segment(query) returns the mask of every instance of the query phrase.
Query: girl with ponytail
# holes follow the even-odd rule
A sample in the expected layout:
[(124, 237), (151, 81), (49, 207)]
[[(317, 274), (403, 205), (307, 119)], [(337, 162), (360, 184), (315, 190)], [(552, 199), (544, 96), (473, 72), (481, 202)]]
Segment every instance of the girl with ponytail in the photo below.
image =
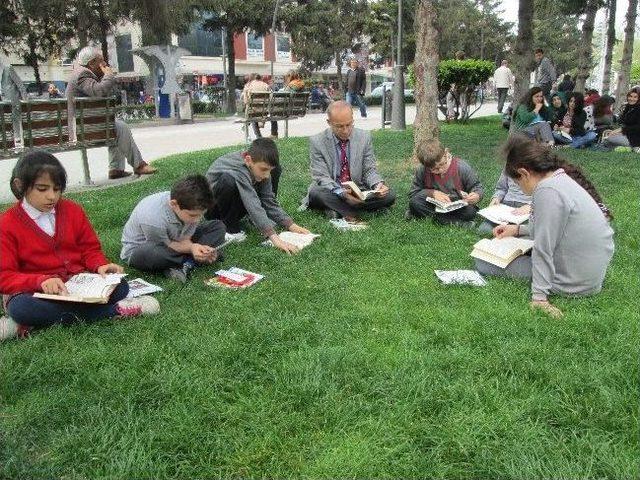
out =
[(476, 267), (479, 273), (531, 280), (532, 297), (530, 306), (542, 309), (556, 318), (563, 313), (548, 301), (550, 294), (577, 295), (588, 295), (597, 293), (601, 290), (606, 271), (614, 251), (613, 232), (608, 222), (612, 217), (595, 188), (578, 167), (568, 163), (549, 147), (531, 140), (523, 135), (512, 135), (503, 148), (503, 154), (506, 160), (505, 173), (517, 183), (524, 193), (532, 196), (532, 213), (528, 225), (499, 225), (492, 230), (495, 237), (530, 236), (534, 243), (531, 255), (518, 257), (503, 270), (477, 258)]

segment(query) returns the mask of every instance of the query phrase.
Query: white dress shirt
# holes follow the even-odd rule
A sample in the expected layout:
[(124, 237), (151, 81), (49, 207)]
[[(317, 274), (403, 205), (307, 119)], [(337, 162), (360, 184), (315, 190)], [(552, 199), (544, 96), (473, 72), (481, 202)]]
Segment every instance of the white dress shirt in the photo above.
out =
[(42, 212), (28, 203), (26, 199), (23, 199), (21, 205), (29, 217), (49, 236), (53, 237), (55, 233), (56, 217), (55, 208), (48, 212)]

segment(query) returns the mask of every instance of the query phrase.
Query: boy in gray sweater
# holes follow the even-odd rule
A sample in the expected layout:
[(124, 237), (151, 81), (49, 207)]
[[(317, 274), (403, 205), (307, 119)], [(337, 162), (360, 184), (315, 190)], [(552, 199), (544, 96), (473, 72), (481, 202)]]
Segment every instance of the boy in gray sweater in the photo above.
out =
[[(468, 163), (458, 158), (453, 157), (449, 151), (438, 144), (437, 146), (425, 147), (418, 147), (416, 154), (421, 166), (417, 169), (409, 195), (410, 199), (409, 210), (406, 215), (407, 218), (423, 218), (428, 216), (432, 217), (438, 222), (444, 224), (456, 224), (464, 226), (471, 226), (478, 210), (477, 205), (483, 197), (483, 188), (477, 174)], [(435, 206), (427, 201), (428, 196), (441, 202), (448, 203), (458, 200), (464, 200), (469, 204), (462, 208), (446, 213), (439, 213), (435, 211)]]
[(309, 230), (297, 225), (279, 204), (276, 198), (277, 188), (281, 171), (277, 146), (271, 139), (259, 138), (254, 141), (246, 152), (239, 151), (226, 154), (214, 161), (205, 174), (214, 197), (215, 206), (204, 216), (208, 219), (220, 219), (225, 225), (228, 232), (233, 234), (241, 232), (240, 220), (247, 214), (251, 221), (262, 234), (270, 240), (274, 246), (289, 254), (298, 252), (297, 247), (280, 239), (274, 227), (280, 226), (294, 233), (309, 234)]
[(532, 306), (541, 308), (554, 316), (561, 316), (560, 310), (550, 304), (547, 297), (554, 293), (569, 295), (588, 295), (597, 293), (601, 290), (606, 271), (614, 251), (613, 232), (608, 221), (610, 215), (593, 186), (576, 167), (563, 161), (553, 152), (544, 152), (548, 147), (538, 144), (520, 135), (516, 135), (507, 143), (507, 174), (516, 180), (523, 192), (532, 194), (532, 214), (528, 225), (499, 225), (493, 231), (497, 238), (512, 236), (530, 236), (534, 242), (531, 256), (520, 256), (504, 269), (476, 259), (476, 269), (483, 274), (531, 279)]

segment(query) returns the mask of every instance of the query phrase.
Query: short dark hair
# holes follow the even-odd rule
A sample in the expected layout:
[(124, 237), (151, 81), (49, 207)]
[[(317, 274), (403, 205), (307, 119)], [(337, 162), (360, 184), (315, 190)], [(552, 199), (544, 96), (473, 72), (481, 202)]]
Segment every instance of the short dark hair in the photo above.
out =
[[(48, 174), (54, 184), (63, 192), (66, 188), (67, 176), (64, 168), (58, 159), (50, 153), (43, 150), (31, 150), (20, 157), (13, 170), (10, 181), (10, 188), (15, 197), (19, 200), (23, 198), (26, 192), (35, 185), (36, 180), (43, 174)], [(20, 186), (15, 185), (15, 179), (20, 181)]]
[(543, 49), (539, 48), (537, 48), (534, 51), (534, 53), (538, 54), (536, 53), (544, 54), (544, 53)]
[(178, 203), (179, 209), (194, 210), (206, 210), (212, 207), (214, 202), (213, 195), (208, 183), (205, 177), (201, 175), (190, 175), (178, 180), (173, 186), (170, 193), (170, 198)]
[(279, 153), (276, 144), (272, 139), (264, 138), (258, 138), (253, 141), (248, 150), (247, 153), (253, 161), (260, 162), (264, 162), (274, 168), (279, 166)]
[(419, 162), (427, 168), (432, 168), (442, 158), (445, 153), (444, 147), (438, 142), (434, 143), (436, 144), (418, 145), (416, 148), (416, 156)]

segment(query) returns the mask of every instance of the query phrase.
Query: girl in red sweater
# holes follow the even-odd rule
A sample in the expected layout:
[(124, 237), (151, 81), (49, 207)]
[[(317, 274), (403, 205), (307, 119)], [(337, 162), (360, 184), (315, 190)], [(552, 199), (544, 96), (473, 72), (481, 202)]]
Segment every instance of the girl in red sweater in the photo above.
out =
[(117, 316), (125, 317), (159, 312), (158, 301), (151, 297), (127, 299), (128, 283), (123, 280), (112, 293), (107, 304), (93, 304), (48, 300), (32, 297), (35, 292), (63, 295), (68, 294), (64, 282), (77, 273), (88, 272), (103, 274), (124, 272), (122, 267), (109, 261), (103, 253), (98, 238), (81, 206), (60, 197), (66, 186), (66, 172), (58, 160), (52, 155), (43, 151), (32, 151), (22, 156), (13, 170), (10, 188), (19, 201), (0, 216), (0, 291), (7, 316), (0, 317), (0, 340), (26, 334), (32, 327), (43, 327), (58, 323), (69, 323), (81, 320), (89, 321)]

